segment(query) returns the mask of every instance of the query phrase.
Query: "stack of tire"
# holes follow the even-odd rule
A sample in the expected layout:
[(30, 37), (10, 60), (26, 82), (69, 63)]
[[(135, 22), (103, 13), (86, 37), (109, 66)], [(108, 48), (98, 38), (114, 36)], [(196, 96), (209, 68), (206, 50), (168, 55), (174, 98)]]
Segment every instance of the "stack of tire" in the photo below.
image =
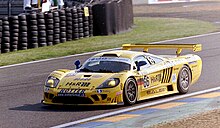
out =
[(60, 41), (61, 43), (66, 42), (66, 29), (67, 31), (66, 26), (66, 19), (65, 10), (61, 10), (59, 11), (60, 19)]
[[(89, 12), (85, 12), (87, 10), (84, 9), (83, 10), (83, 29), (84, 37), (89, 37), (89, 16), (85, 14), (90, 12), (89, 11), (88, 9), (87, 11)], [(88, 8), (89, 7), (84, 7), (84, 8)]]
[(11, 16), (13, 17), (9, 17), (10, 31), (10, 51), (17, 51), (18, 49), (19, 34), (19, 21), (18, 16)]
[(45, 13), (45, 17), (46, 27), (47, 43), (48, 47), (49, 46), (53, 45), (54, 38), (53, 34), (54, 36), (54, 30), (53, 32), (54, 26), (53, 25), (54, 21), (53, 20), (53, 13), (51, 12), (47, 12), (49, 13)]
[(78, 27), (79, 27), (78, 23), (78, 19), (77, 8), (75, 7), (73, 7), (71, 11), (72, 13), (72, 19), (73, 29), (73, 33), (72, 37), (73, 35), (73, 40), (75, 40), (79, 39), (79, 31)]
[(26, 15), (21, 15), (17, 18), (19, 18), (19, 36), (18, 49), (21, 50), (27, 50), (28, 46), (28, 33), (27, 24), (27, 20)]
[(82, 7), (78, 7), (77, 9), (78, 17), (78, 25), (79, 37), (80, 39), (84, 37), (84, 33), (83, 22), (83, 11)]
[(35, 13), (31, 13), (27, 15), (27, 20), (28, 26), (27, 24), (28, 28), (28, 48), (38, 48), (38, 31), (37, 18), (37, 14)]
[(1, 52), (1, 48), (2, 36), (2, 28), (3, 30), (2, 25), (2, 20), (0, 20), (0, 54)]
[(1, 49), (2, 53), (6, 53), (10, 52), (10, 31), (8, 30), (10, 30), (8, 17), (4, 17), (2, 20), (2, 25), (3, 29), (2, 34), (3, 38), (2, 39)]
[(92, 6), (88, 6), (89, 10), (89, 35), (90, 37), (93, 36), (93, 17)]
[(39, 47), (43, 47), (48, 45), (47, 44), (46, 36), (47, 38), (46, 31), (45, 18), (43, 13), (38, 13), (37, 15), (38, 29), (38, 41)]
[(53, 43), (54, 45), (60, 43), (60, 21), (59, 12), (58, 11), (54, 11), (53, 14), (54, 26), (54, 30)]
[(73, 33), (73, 26), (72, 28), (73, 25), (72, 20), (72, 16), (71, 9), (70, 8), (66, 8), (65, 11), (66, 15), (65, 13), (66, 17), (66, 37), (67, 41), (69, 41), (73, 40), (73, 35), (72, 37)]

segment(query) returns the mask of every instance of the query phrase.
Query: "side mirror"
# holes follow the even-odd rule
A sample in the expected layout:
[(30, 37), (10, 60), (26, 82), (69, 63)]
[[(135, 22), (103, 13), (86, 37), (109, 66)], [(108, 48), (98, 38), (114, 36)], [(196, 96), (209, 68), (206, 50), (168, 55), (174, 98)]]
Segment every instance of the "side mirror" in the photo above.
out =
[(78, 69), (81, 67), (80, 64), (80, 60), (76, 60), (74, 63), (77, 70)]
[(140, 67), (146, 65), (148, 63), (145, 61), (141, 61), (137, 62), (136, 66), (137, 64), (137, 71), (140, 71)]
[(137, 68), (137, 71), (140, 71), (140, 66), (141, 68), (140, 63), (138, 63), (136, 64)]

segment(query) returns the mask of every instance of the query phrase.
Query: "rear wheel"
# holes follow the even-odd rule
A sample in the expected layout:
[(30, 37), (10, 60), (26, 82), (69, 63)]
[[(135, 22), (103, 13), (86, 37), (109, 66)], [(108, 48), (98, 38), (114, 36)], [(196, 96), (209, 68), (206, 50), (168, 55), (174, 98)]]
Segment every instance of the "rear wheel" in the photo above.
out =
[(184, 94), (188, 92), (191, 80), (191, 74), (189, 68), (187, 66), (183, 66), (179, 73), (178, 78), (178, 80), (177, 87), (180, 94)]
[(128, 78), (125, 84), (123, 94), (123, 100), (126, 106), (127, 105), (131, 105), (136, 103), (137, 99), (137, 86), (136, 81), (132, 78)]

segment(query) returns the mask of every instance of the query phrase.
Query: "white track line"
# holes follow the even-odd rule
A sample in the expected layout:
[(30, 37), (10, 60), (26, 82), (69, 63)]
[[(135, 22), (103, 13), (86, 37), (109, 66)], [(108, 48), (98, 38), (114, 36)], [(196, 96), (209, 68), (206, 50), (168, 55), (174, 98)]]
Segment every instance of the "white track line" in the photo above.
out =
[[(94, 54), (100, 52), (102, 52), (112, 50), (121, 49), (119, 48), (113, 48), (115, 49), (110, 49), (98, 51), (85, 53), (72, 55), (61, 57), (47, 59), (35, 61), (22, 63), (18, 64), (9, 65), (5, 66), (1, 66), (0, 69), (13, 67), (18, 66), (24, 65), (37, 63), (42, 62), (54, 60), (60, 59), (64, 59), (66, 58), (80, 56)], [(150, 44), (166, 43), (164, 42), (176, 41), (188, 39), (202, 37), (214, 35), (220, 34), (220, 32), (214, 32), (216, 33), (211, 33), (199, 35), (187, 37), (175, 39), (167, 40), (157, 42), (153, 42)]]
[(178, 96), (169, 98), (167, 99), (156, 101), (151, 103), (147, 103), (142, 105), (137, 106), (128, 108), (126, 109), (120, 110), (113, 112), (108, 113), (100, 115), (87, 118), (80, 120), (75, 121), (63, 124), (56, 126), (50, 127), (53, 128), (59, 128), (70, 127), (70, 126), (86, 122), (99, 119), (120, 114), (131, 111), (146, 107), (152, 106), (165, 103), (173, 101), (180, 99), (181, 99), (193, 96), (202, 94), (215, 91), (220, 90), (220, 87), (215, 87), (217, 88), (213, 88), (201, 91), (188, 94)]

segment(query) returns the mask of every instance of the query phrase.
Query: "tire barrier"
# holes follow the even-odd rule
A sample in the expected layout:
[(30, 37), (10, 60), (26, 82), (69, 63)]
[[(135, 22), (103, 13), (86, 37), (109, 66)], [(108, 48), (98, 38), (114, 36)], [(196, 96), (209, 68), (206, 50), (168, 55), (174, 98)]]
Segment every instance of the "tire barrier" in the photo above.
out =
[(18, 46), (18, 50), (27, 50), (28, 48), (28, 34), (27, 23), (27, 19), (26, 15), (20, 15), (19, 18), (19, 39)]
[(9, 21), (10, 27), (9, 25), (10, 29), (10, 36), (11, 34), (10, 38), (10, 42), (11, 40), (10, 45), (10, 51), (17, 51), (18, 49), (19, 34), (19, 25), (18, 16), (11, 16), (13, 17), (9, 17)]
[(93, 13), (94, 31), (94, 35), (107, 35), (116, 34), (127, 30), (132, 27), (133, 23), (133, 17), (132, 0), (103, 0), (102, 2), (95, 4), (92, 8)]
[(72, 38), (73, 36), (73, 40), (75, 40), (79, 39), (79, 28), (78, 30), (79, 24), (78, 19), (77, 8), (76, 7), (71, 10), (72, 12), (72, 18), (73, 30), (72, 34), (73, 32)]
[(3, 31), (2, 24), (2, 20), (0, 20), (0, 54), (1, 52), (1, 48), (2, 36), (2, 29)]
[(78, 4), (75, 6), (59, 10), (53, 10), (48, 12), (42, 13), (23, 13), (18, 16), (4, 17), (0, 20), (0, 53), (6, 53), (12, 51), (23, 50), (54, 45), (68, 41), (91, 37), (91, 36), (116, 34), (126, 30), (130, 29), (133, 24), (133, 19), (132, 0), (103, 0), (98, 2), (92, 3), (88, 5), (86, 4)]
[(69, 41), (73, 40), (72, 33), (73, 33), (73, 29), (72, 25), (73, 27), (72, 16), (71, 10), (72, 9), (69, 8), (65, 9), (66, 21), (66, 40)]
[(53, 13), (51, 12), (47, 12), (49, 13), (45, 13), (46, 30), (47, 44), (48, 46), (52, 46), (54, 41), (54, 26)]
[(60, 29), (60, 16), (58, 11), (54, 11), (56, 12), (53, 12), (54, 25), (54, 29), (53, 42), (54, 46), (55, 45), (60, 43), (60, 32), (61, 34)]
[(38, 25), (37, 23), (38, 29), (38, 43), (39, 47), (42, 47), (47, 46), (47, 41), (46, 37), (47, 37), (46, 31), (45, 18), (44, 14), (42, 13), (38, 13), (37, 16), (37, 21)]
[(59, 11), (60, 17), (60, 42), (62, 43), (66, 42), (66, 15), (65, 10), (61, 10)]
[(6, 53), (10, 52), (10, 33), (9, 29), (10, 31), (9, 22), (9, 18), (8, 17), (4, 17), (2, 20), (2, 28), (3, 26), (2, 34), (2, 38), (1, 49), (2, 53)]
[(83, 9), (80, 7), (77, 8), (78, 16), (78, 27), (79, 39), (83, 38), (84, 36), (83, 30), (84, 32), (83, 27)]
[(38, 46), (38, 29), (37, 18), (37, 14), (35, 13), (31, 13), (27, 15), (27, 20), (28, 36), (28, 48), (38, 48), (39, 44)]

